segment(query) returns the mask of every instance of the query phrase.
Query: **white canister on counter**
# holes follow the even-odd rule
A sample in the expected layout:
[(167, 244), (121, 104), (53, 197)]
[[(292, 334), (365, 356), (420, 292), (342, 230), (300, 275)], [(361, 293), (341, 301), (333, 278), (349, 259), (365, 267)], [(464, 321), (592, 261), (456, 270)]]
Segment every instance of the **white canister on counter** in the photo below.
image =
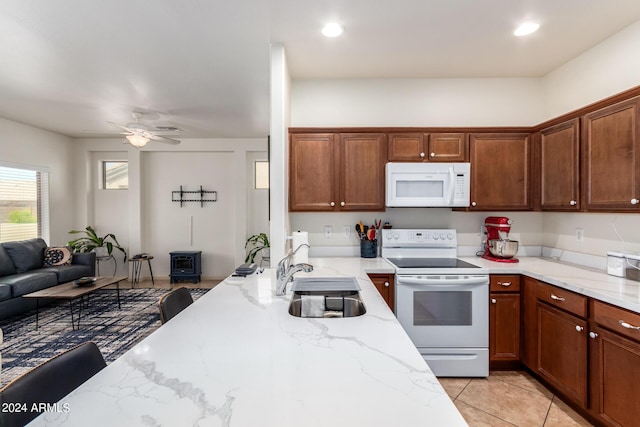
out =
[(297, 231), (292, 233), (292, 250), (297, 251), (293, 256), (291, 262), (292, 265), (302, 263), (308, 263), (309, 259), (308, 254), (309, 250), (308, 246), (299, 247), (304, 244), (308, 245), (308, 232), (304, 231)]
[(625, 277), (625, 265), (626, 259), (624, 254), (620, 252), (608, 251), (607, 254), (607, 274), (614, 276), (621, 277)]

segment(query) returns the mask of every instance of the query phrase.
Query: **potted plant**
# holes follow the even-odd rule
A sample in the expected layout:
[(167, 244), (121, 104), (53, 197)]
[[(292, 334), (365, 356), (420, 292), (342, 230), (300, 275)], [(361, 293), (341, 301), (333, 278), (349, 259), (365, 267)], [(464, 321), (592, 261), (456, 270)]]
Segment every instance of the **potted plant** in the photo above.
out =
[(247, 254), (245, 260), (245, 262), (253, 263), (257, 254), (263, 251), (262, 258), (268, 258), (269, 254), (270, 246), (269, 239), (266, 233), (261, 233), (250, 236), (245, 243), (245, 249), (251, 244), (251, 248)]
[[(102, 237), (98, 236), (94, 229), (90, 226), (86, 226), (85, 230), (71, 230), (69, 234), (84, 234), (84, 236), (70, 241), (67, 244), (72, 248), (74, 252), (81, 253), (95, 251), (97, 256), (105, 256), (111, 255), (114, 247), (123, 253), (124, 257), (123, 261), (126, 262), (127, 258), (126, 250), (119, 244), (115, 235), (110, 233)], [(103, 251), (103, 255), (99, 252)]]

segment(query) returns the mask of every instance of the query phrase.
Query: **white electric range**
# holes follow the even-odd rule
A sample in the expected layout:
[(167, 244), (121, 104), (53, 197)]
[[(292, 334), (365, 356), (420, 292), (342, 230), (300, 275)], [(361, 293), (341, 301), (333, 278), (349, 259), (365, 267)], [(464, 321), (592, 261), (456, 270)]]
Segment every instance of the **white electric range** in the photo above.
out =
[(489, 325), (489, 274), (487, 270), (457, 258), (457, 235), (455, 229), (384, 229), (382, 233), (382, 257), (395, 266), (395, 308), (397, 318), (436, 376), (459, 377), (487, 377), (489, 372)]

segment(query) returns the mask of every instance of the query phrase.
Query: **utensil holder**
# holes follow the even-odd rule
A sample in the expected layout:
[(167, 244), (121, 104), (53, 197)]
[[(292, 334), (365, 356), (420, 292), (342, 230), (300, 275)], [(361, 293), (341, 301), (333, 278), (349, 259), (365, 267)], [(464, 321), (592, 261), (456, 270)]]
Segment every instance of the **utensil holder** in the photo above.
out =
[(361, 258), (377, 258), (377, 240), (361, 240), (360, 248), (361, 252)]

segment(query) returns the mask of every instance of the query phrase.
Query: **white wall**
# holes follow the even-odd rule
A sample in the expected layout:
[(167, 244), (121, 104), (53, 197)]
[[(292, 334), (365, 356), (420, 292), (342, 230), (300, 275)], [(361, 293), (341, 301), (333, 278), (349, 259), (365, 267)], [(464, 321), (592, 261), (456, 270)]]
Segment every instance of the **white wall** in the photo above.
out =
[(290, 235), (290, 228), (288, 212), (288, 129), (290, 125), (291, 105), (291, 84), (284, 47), (279, 44), (273, 44), (271, 48), (271, 80), (270, 84), (271, 100), (271, 110), (270, 133), (271, 140), (270, 159), (270, 196), (271, 200), (270, 207), (270, 230), (271, 258), (276, 261), (283, 257), (287, 249), (287, 243), (286, 236)]
[(30, 165), (47, 168), (50, 174), (50, 240), (49, 244), (56, 245), (66, 244), (70, 239), (68, 231), (74, 228), (76, 212), (74, 208), (78, 196), (75, 191), (72, 156), (73, 144), (70, 139), (58, 134), (4, 119), (0, 118), (0, 161), (8, 162), (25, 165)]
[[(123, 144), (121, 139), (98, 139), (86, 138), (76, 140), (75, 164), (77, 192), (84, 195), (77, 203), (78, 218), (76, 228), (90, 224), (105, 232), (110, 232), (110, 228), (121, 230), (117, 239), (128, 242), (128, 254), (147, 252), (155, 256), (152, 262), (155, 277), (167, 277), (169, 273), (169, 251), (203, 250), (203, 277), (224, 278), (238, 265), (243, 262), (245, 254), (244, 245), (247, 234), (247, 190), (250, 183), (246, 162), (250, 153), (267, 151), (267, 139), (183, 139), (180, 145), (151, 144), (140, 150)], [(100, 190), (95, 177), (99, 159), (125, 157), (129, 163), (129, 190), (116, 194)], [(186, 203), (181, 209), (179, 203), (171, 202), (171, 191), (178, 190), (181, 184), (187, 190), (203, 189), (218, 191), (218, 202), (206, 203), (201, 207), (199, 203)], [(113, 198), (126, 194), (126, 201), (116, 202)], [(149, 275), (143, 267), (142, 276)], [(128, 221), (128, 228), (122, 223)]]
[(640, 85), (640, 20), (545, 76), (542, 80), (542, 87), (544, 99), (544, 112), (545, 118), (552, 118), (631, 88)]
[[(242, 198), (244, 192), (230, 179), (234, 174), (235, 163), (233, 152), (152, 152), (144, 153), (142, 165), (144, 186), (143, 249), (155, 256), (156, 275), (169, 276), (169, 252), (179, 251), (202, 250), (203, 276), (224, 277), (232, 272), (237, 264), (234, 253), (237, 238), (244, 241), (244, 235), (236, 237), (237, 221), (243, 221), (237, 209), (237, 198)], [(186, 202), (181, 208), (180, 203), (172, 202), (172, 192), (180, 189), (181, 184), (184, 190), (197, 190), (202, 186), (204, 190), (217, 191), (217, 202), (198, 203)], [(188, 194), (186, 198), (197, 199), (200, 195)]]
[(294, 80), (292, 84), (292, 103), (291, 126), (298, 127), (436, 126), (527, 126), (541, 123), (543, 116), (543, 102), (540, 79), (530, 78), (515, 79), (402, 79)]

